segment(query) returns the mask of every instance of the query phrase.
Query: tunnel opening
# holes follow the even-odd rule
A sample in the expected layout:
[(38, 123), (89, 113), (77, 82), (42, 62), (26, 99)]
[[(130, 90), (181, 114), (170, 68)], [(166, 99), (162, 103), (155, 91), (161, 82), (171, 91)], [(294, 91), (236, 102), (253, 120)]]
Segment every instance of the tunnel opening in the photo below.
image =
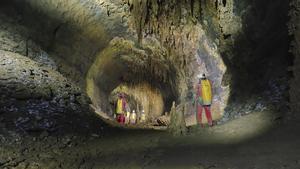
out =
[(153, 46), (158, 44), (151, 44), (151, 48), (145, 44), (141, 49), (140, 45), (136, 46), (134, 42), (121, 38), (116, 38), (111, 41), (109, 46), (103, 51), (99, 53), (94, 63), (89, 70), (87, 78), (87, 91), (92, 100), (92, 102), (96, 109), (101, 114), (106, 114), (112, 121), (116, 110), (116, 105), (119, 93), (125, 94), (130, 114), (134, 109), (139, 117), (143, 109), (147, 117), (147, 122), (152, 124), (155, 119), (169, 111), (171, 107), (171, 103), (178, 100), (178, 96), (174, 84), (176, 73), (171, 71), (173, 70), (172, 65), (168, 64), (166, 60), (158, 60), (157, 57), (164, 57), (164, 51), (155, 54)]
[[(167, 110), (169, 109), (168, 105), (164, 105), (165, 101), (159, 90), (155, 89), (148, 84), (146, 83), (140, 83), (142, 84), (130, 85), (121, 85), (112, 91), (109, 98), (111, 106), (111, 110), (113, 110), (113, 111), (109, 113), (115, 113), (116, 105), (118, 98), (118, 94), (123, 93), (121, 94), (125, 94), (126, 104), (127, 102), (126, 109), (127, 107), (126, 113), (131, 113), (135, 111), (137, 116), (136, 118), (139, 123), (140, 121), (142, 113), (143, 112), (144, 113), (146, 118), (144, 122), (142, 123), (150, 123), (154, 121), (158, 117), (163, 115), (165, 111), (163, 110)], [(129, 119), (129, 114), (125, 117)]]

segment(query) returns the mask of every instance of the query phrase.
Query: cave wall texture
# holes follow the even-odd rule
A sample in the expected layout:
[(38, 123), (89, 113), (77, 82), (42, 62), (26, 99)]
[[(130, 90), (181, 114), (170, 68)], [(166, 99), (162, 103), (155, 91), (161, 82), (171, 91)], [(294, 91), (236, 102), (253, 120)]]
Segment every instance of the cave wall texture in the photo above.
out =
[(290, 2), (290, 10), (289, 14), (290, 18), (289, 27), (289, 33), (292, 37), (291, 47), (291, 51), (293, 54), (294, 58), (293, 62), (293, 66), (290, 67), (290, 71), (294, 72), (293, 73), (293, 77), (290, 82), (290, 91), (289, 89), (290, 97), (290, 107), (293, 113), (291, 114), (291, 118), (294, 118), (298, 120), (300, 119), (299, 110), (300, 110), (299, 97), (300, 89), (299, 91), (300, 75), (300, 64), (299, 59), (300, 57), (299, 48), (300, 50), (299, 41), (300, 34), (299, 36), (300, 31), (299, 27), (300, 21), (299, 8), (300, 10), (300, 1), (298, 0), (294, 0)]
[[(197, 82), (197, 74), (206, 73), (213, 82), (214, 102), (213, 111), (216, 118), (223, 116), (224, 121), (255, 111), (259, 111), (269, 108), (283, 112), (287, 111), (289, 71), (294, 71), (294, 77), (291, 81), (290, 93), (291, 106), (294, 113), (298, 106), (297, 100), (298, 96), (297, 58), (296, 56), (292, 70), (287, 68), (292, 65), (292, 58), (288, 52), (290, 40), (287, 27), (289, 6), (289, 2), (280, 0), (216, 0), (212, 1), (204, 0), (174, 0), (166, 1), (144, 0), (88, 0), (84, 1), (76, 0), (49, 0), (45, 1), (33, 0), (2, 0), (1, 5), (0, 26), (1, 30), (0, 49), (3, 56), (11, 55), (8, 59), (21, 55), (30, 59), (38, 70), (50, 69), (55, 72), (50, 77), (51, 81), (49, 89), (41, 90), (44, 94), (37, 97), (32, 90), (23, 98), (22, 105), (27, 99), (42, 100), (60, 105), (66, 109), (74, 110), (74, 104), (86, 110), (90, 101), (99, 111), (112, 112), (112, 107), (109, 100), (112, 91), (122, 85), (134, 88), (140, 84), (148, 84), (155, 90), (160, 91), (164, 104), (162, 113), (169, 110), (173, 100), (178, 104), (190, 104), (193, 87)], [(297, 57), (297, 40), (298, 7), (296, 0), (291, 2), (291, 9), (290, 34), (294, 35), (293, 52)], [(10, 94), (5, 93), (1, 90), (2, 100), (1, 105), (7, 105), (6, 99), (10, 97), (17, 90), (6, 85), (7, 79), (3, 78), (0, 89), (10, 90)], [(55, 80), (57, 76), (63, 76), (66, 80), (59, 81)], [(27, 91), (28, 87), (24, 87), (21, 78), (18, 83)], [(62, 97), (61, 90), (67, 90), (66, 94)], [(10, 103), (17, 107), (22, 104), (15, 105), (15, 99)], [(3, 112), (13, 109), (10, 105)], [(43, 89), (43, 85), (37, 84), (38, 88)], [(56, 83), (62, 87), (51, 86)], [(186, 114), (193, 114), (191, 109)], [(23, 78), (31, 78), (29, 74)], [(33, 72), (28, 68), (28, 73)], [(66, 85), (66, 81), (71, 84)]]
[[(286, 26), (288, 19), (289, 2), (285, 1), (240, 1), (236, 0), (218, 1), (175, 1), (128, 1), (129, 6), (134, 19), (133, 26), (137, 31), (139, 41), (142, 41), (143, 37), (154, 36), (167, 48), (173, 58), (178, 60), (173, 62), (179, 73), (176, 83), (180, 87), (179, 91), (181, 102), (190, 90), (188, 85), (196, 83), (193, 78), (196, 73), (205, 72), (210, 75), (214, 84), (214, 95), (222, 97), (219, 100), (215, 98), (215, 104), (227, 102), (227, 98), (221, 96), (230, 92), (224, 120), (254, 111), (260, 111), (268, 107), (280, 111), (287, 112), (288, 86), (289, 75), (288, 68), (292, 60), (288, 52), (289, 46), (289, 42), (288, 31)], [(210, 48), (204, 49), (206, 37), (208, 39)], [(186, 41), (182, 35), (191, 36), (190, 40), (192, 44)], [(198, 43), (200, 43), (196, 50), (198, 54), (194, 54), (193, 47)], [(217, 91), (228, 86), (230, 87), (229, 91)], [(200, 60), (198, 63), (189, 61), (196, 58)], [(202, 30), (205, 32), (205, 37), (200, 36)], [(219, 62), (218, 56), (223, 59)], [(225, 62), (220, 67), (220, 62)], [(193, 31), (185, 30), (189, 28)], [(215, 57), (214, 52), (218, 53)]]

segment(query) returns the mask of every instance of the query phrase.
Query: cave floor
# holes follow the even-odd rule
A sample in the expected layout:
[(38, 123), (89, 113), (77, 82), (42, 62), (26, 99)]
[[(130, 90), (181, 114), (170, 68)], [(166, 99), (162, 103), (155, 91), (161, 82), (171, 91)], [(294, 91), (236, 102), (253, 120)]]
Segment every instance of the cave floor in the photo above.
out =
[(131, 130), (127, 129), (119, 130), (113, 130), (103, 135), (92, 134), (88, 136), (82, 136), (69, 134), (62, 136), (54, 136), (47, 133), (43, 133), (37, 136), (27, 136), (11, 142), (2, 142), (0, 149), (0, 168), (68, 168), (72, 169), (77, 168), (89, 168), (100, 169), (118, 168), (122, 169), (127, 168), (158, 168), (165, 169), (169, 168), (214, 169), (260, 169), (265, 169), (269, 168), (276, 169), (300, 169), (300, 136), (298, 132), (300, 128), (300, 124), (280, 124), (262, 129), (255, 129), (260, 132), (252, 133), (253, 138), (245, 137), (251, 135), (251, 133), (245, 131), (251, 127), (261, 125), (253, 123), (259, 118), (262, 119), (259, 123), (267, 123), (271, 118), (261, 118), (266, 115), (262, 113), (255, 113), (222, 125), (204, 129), (194, 127), (192, 130), (197, 134), (181, 137), (174, 137), (163, 131), (145, 130)]

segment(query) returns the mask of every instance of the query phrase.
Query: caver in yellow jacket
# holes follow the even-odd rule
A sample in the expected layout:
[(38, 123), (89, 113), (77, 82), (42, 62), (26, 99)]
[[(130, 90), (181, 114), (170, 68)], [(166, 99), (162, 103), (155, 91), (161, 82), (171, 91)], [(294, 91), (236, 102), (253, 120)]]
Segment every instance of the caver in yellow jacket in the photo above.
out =
[(117, 100), (117, 104), (116, 113), (119, 114), (123, 114), (123, 99), (119, 99)]
[(198, 102), (202, 105), (211, 105), (212, 103), (212, 90), (210, 81), (207, 79), (201, 79), (201, 84), (198, 85), (197, 94), (197, 98)]

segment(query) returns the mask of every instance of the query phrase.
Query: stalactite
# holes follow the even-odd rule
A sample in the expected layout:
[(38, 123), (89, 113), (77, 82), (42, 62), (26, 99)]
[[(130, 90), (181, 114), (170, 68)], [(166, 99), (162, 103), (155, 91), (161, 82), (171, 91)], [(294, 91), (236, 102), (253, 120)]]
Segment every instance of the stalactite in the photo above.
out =
[[(171, 32), (166, 33), (170, 26), (178, 26), (182, 20), (193, 20), (193, 18), (201, 19), (201, 15), (202, 7), (202, 0), (184, 0), (186, 1), (178, 0), (163, 1), (159, 0), (128, 0), (127, 3), (130, 8), (130, 12), (134, 18), (134, 23), (138, 36), (138, 41), (142, 42), (144, 32), (147, 35), (151, 34), (155, 34), (161, 36), (161, 41), (163, 42), (167, 41), (166, 44), (171, 44), (166, 38), (171, 39), (165, 36), (172, 36)], [(183, 15), (183, 9), (189, 12), (187, 16)]]
[[(159, 41), (163, 48), (167, 49), (168, 55), (167, 59), (172, 63), (175, 68), (173, 72), (181, 76), (173, 77), (185, 81), (186, 75), (190, 73), (191, 62), (187, 62), (190, 58), (196, 56), (195, 52), (190, 53), (187, 48), (192, 48), (190, 43), (197, 43), (200, 35), (199, 30), (195, 30), (197, 24), (201, 24), (211, 22), (207, 17), (214, 18), (214, 20), (218, 20), (218, 10), (224, 5), (222, 0), (170, 0), (166, 1), (160, 0), (144, 0), (142, 3), (141, 0), (132, 0), (128, 3), (131, 8), (130, 12), (132, 20), (131, 24), (135, 29), (138, 36), (138, 41), (141, 46), (146, 42), (144, 39), (153, 36)], [(152, 73), (159, 76), (162, 81), (171, 81), (175, 85), (184, 83), (171, 79), (165, 79), (167, 75), (164, 70), (165, 68), (161, 66), (154, 60), (152, 64), (158, 64), (154, 67), (149, 67)], [(162, 71), (156, 69), (164, 69)], [(174, 88), (174, 91), (179, 90)]]

